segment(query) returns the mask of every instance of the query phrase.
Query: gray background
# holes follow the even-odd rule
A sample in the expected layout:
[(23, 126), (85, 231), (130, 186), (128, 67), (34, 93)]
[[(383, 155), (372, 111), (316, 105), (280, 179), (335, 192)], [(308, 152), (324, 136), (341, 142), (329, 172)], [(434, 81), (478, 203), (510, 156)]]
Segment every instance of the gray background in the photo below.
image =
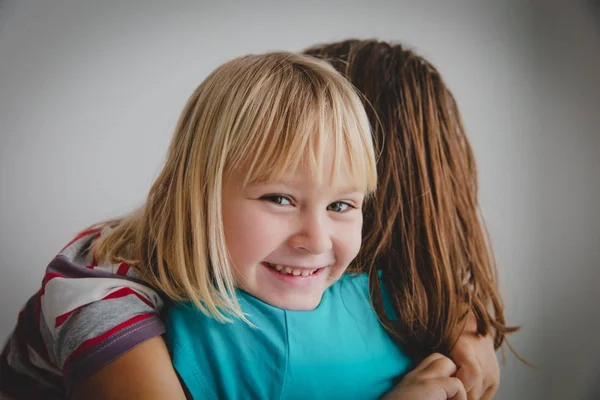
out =
[(599, 313), (596, 305), (600, 278), (598, 222), (600, 123), (600, 24), (597, 6), (585, 1), (469, 1), (309, 2), (227, 2), (204, 4), (200, 1), (84, 0), (18, 1), (0, 2), (0, 319), (0, 341), (8, 335), (21, 305), (39, 286), (45, 265), (76, 232), (94, 222), (129, 211), (141, 203), (162, 162), (178, 114), (191, 91), (215, 66), (239, 54), (281, 49), (300, 50), (315, 43), (352, 37), (402, 40), (436, 63), (457, 98), (477, 157), (480, 174), (482, 207), (492, 236), (500, 268), (499, 274), (509, 323), (523, 325), (510, 341), (536, 368), (524, 367), (508, 352), (498, 399), (580, 399), (600, 398), (592, 393), (593, 383), (600, 374)]

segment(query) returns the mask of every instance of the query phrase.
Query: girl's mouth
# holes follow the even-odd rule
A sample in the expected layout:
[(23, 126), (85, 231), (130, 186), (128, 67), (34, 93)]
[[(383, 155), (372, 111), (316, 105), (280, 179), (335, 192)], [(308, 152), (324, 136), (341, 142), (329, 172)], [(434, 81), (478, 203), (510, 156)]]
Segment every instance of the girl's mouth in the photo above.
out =
[(320, 273), (325, 267), (317, 268), (303, 268), (291, 267), (283, 265), (264, 262), (267, 267), (280, 274), (285, 275), (302, 278), (305, 277), (310, 277)]

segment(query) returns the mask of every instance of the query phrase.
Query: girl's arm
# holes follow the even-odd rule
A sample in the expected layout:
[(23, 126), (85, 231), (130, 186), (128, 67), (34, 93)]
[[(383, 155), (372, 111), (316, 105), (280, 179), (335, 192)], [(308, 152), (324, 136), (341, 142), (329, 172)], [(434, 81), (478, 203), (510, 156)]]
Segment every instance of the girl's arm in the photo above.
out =
[(162, 337), (155, 337), (139, 345), (106, 365), (91, 375), (73, 390), (71, 400), (107, 400), (134, 399), (157, 400), (169, 399), (176, 400), (185, 400), (186, 397), (173, 366), (167, 349)]
[(467, 396), (465, 390), (461, 381), (453, 376), (457, 371), (457, 367), (450, 359), (438, 353), (434, 353), (423, 360), (414, 370), (407, 374), (399, 384), (380, 400), (445, 400), (449, 399), (458, 400), (467, 400)]
[(470, 312), (465, 326), (459, 337), (449, 356), (456, 365), (457, 369), (456, 375), (462, 382), (468, 394), (468, 400), (491, 400), (498, 389), (500, 380), (499, 366), (494, 347), (494, 342), (493, 337), (488, 333), (485, 337), (477, 332), (477, 327), (476, 318)]
[[(53, 259), (48, 266), (40, 289), (37, 294), (31, 297), (19, 314), (17, 324), (9, 339), (0, 359), (0, 391), (18, 398), (65, 398), (84, 383), (94, 383), (98, 378), (88, 381), (96, 373), (105, 368), (116, 368), (118, 372), (131, 364), (127, 362), (145, 349), (152, 349), (151, 344), (141, 345), (149, 341), (164, 345), (160, 336), (165, 332), (164, 325), (160, 318), (163, 302), (158, 293), (140, 281), (134, 271), (126, 263), (96, 265), (86, 252), (95, 236), (91, 233), (79, 236)], [(164, 365), (145, 365), (141, 363), (115, 379), (133, 374), (152, 373), (151, 368), (173, 368), (168, 358)], [(160, 355), (161, 347), (152, 351)], [(111, 389), (113, 385), (106, 385), (106, 390)], [(142, 357), (151, 357), (142, 353)]]

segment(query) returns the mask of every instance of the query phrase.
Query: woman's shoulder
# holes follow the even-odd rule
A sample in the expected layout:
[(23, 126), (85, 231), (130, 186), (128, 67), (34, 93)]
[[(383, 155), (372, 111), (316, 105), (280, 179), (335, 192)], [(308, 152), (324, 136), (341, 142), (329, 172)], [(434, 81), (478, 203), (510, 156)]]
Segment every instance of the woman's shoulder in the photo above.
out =
[(339, 292), (342, 296), (346, 297), (350, 295), (358, 301), (363, 301), (370, 298), (369, 287), (369, 276), (365, 273), (346, 273), (330, 288), (332, 292)]
[(360, 293), (364, 293), (368, 294), (369, 286), (369, 279), (368, 274), (364, 273), (356, 273), (350, 272), (342, 275), (342, 277), (331, 287), (334, 289), (338, 288), (338, 290), (351, 290), (356, 291)]
[[(369, 275), (365, 273), (346, 273), (332, 287), (334, 295), (337, 294), (339, 298), (343, 300), (347, 307), (351, 307), (356, 310), (362, 310), (369, 314), (374, 313), (371, 296)], [(383, 280), (381, 271), (378, 271), (378, 277), (380, 284), (380, 288), (385, 311), (389, 318), (396, 319), (394, 310)]]

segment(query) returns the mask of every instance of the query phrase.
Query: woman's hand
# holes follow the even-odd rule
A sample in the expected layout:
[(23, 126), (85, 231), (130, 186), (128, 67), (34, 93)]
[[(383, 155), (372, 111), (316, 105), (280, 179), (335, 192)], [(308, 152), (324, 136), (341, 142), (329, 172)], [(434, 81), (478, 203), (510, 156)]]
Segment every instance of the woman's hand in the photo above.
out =
[(391, 391), (382, 398), (382, 400), (467, 400), (467, 396), (462, 383), (459, 379), (453, 376), (457, 370), (456, 365), (448, 358), (438, 353), (434, 353), (423, 360), (414, 370), (407, 374), (401, 382)]
[(461, 380), (467, 393), (467, 400), (491, 400), (498, 389), (500, 380), (499, 366), (494, 347), (493, 338), (489, 335), (483, 336), (477, 333), (475, 318), (471, 314), (468, 319), (464, 330), (450, 353), (450, 357), (458, 369), (455, 376)]

